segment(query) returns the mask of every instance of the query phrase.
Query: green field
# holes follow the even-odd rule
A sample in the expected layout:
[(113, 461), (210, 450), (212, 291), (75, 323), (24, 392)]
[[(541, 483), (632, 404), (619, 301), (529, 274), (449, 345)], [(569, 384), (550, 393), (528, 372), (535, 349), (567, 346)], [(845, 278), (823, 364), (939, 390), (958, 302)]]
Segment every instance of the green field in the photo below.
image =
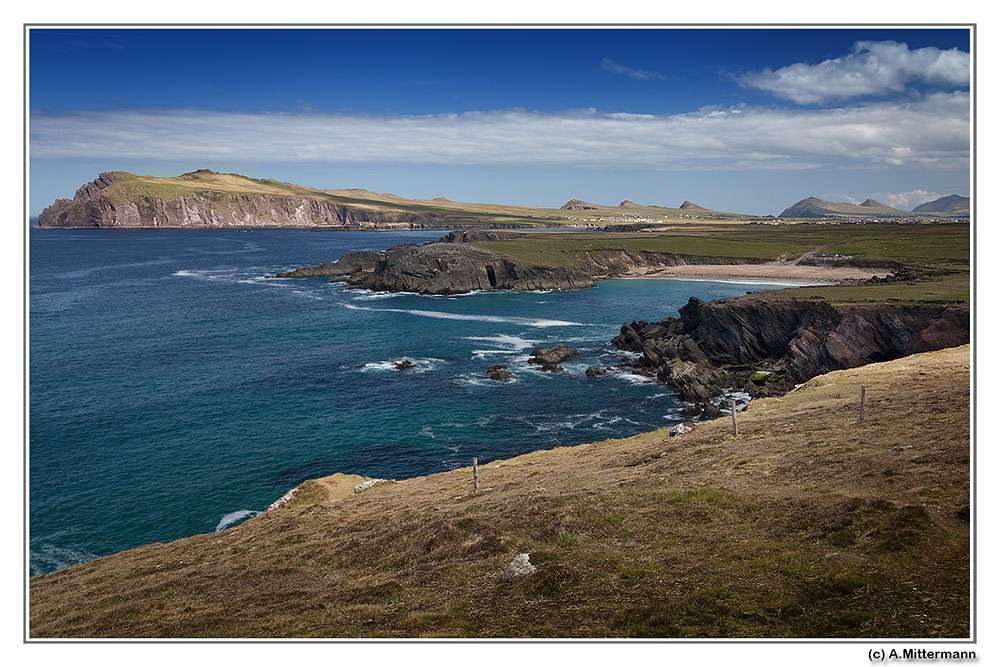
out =
[(499, 252), (519, 261), (547, 266), (571, 266), (576, 264), (567, 251), (610, 249), (644, 250), (713, 257), (758, 258), (764, 260), (787, 259), (822, 248), (822, 253), (851, 255), (862, 260), (887, 260), (915, 266), (960, 266), (969, 264), (969, 224), (963, 223), (907, 225), (883, 224), (849, 225), (815, 225), (805, 224), (785, 225), (705, 224), (690, 223), (666, 228), (661, 232), (615, 233), (609, 232), (530, 232), (521, 238), (497, 241), (475, 242), (477, 246)]

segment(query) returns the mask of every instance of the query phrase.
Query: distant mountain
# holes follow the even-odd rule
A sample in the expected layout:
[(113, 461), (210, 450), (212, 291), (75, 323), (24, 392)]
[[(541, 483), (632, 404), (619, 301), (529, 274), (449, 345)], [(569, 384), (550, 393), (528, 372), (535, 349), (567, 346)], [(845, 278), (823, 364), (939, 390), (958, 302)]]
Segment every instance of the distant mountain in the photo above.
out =
[(861, 205), (842, 202), (832, 202), (814, 197), (808, 197), (785, 209), (778, 217), (785, 218), (861, 218), (884, 217), (909, 217), (910, 212), (894, 208), (871, 199), (867, 199)]
[(682, 210), (694, 211), (698, 212), (709, 213), (717, 213), (719, 212), (709, 209), (705, 208), (685, 199), (685, 201), (678, 207)]
[(574, 199), (569, 201), (561, 207), (561, 210), (571, 210), (575, 211), (584, 210), (596, 210), (603, 207), (580, 200)]
[(645, 207), (629, 200), (624, 200), (619, 204), (618, 208), (645, 208)]
[(969, 215), (970, 211), (970, 197), (953, 194), (922, 204), (914, 208), (912, 212), (925, 213), (938, 213), (950, 215)]

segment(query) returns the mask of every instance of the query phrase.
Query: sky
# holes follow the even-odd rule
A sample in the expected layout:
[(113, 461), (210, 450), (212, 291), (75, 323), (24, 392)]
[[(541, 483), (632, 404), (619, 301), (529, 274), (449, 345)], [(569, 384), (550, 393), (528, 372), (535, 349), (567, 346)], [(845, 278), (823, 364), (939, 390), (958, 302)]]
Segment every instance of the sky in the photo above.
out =
[(946, 194), (969, 194), (970, 38), (964, 29), (37, 29), (29, 31), (30, 215), (108, 170), (170, 176), (203, 168), (324, 188), (361, 188), (416, 198), (558, 207), (572, 198), (612, 205), (624, 200), (675, 207), (686, 199), (716, 210), (773, 215), (806, 196), (858, 202), (871, 198), (906, 209)]

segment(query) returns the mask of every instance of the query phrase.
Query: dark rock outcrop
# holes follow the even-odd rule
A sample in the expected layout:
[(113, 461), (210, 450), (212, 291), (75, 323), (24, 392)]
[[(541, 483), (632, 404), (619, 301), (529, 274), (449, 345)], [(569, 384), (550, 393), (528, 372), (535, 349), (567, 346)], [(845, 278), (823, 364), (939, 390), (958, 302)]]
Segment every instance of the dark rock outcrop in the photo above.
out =
[(456, 294), (479, 290), (503, 290), (520, 291), (581, 289), (593, 287), (595, 281), (583, 271), (573, 268), (532, 266), (522, 265), (498, 253), (462, 243), (434, 243), (421, 246), (411, 244), (399, 245), (377, 253), (370, 252), (350, 253), (337, 261), (278, 274), (277, 278), (327, 276), (346, 281), (349, 285), (379, 291), (404, 291), (425, 294)]
[(495, 365), (488, 368), (485, 372), (491, 380), (498, 381), (506, 381), (514, 377), (512, 373), (508, 370), (507, 366), (501, 365)]
[(275, 278), (338, 277), (348, 277), (355, 274), (374, 271), (381, 257), (381, 253), (369, 251), (359, 251), (344, 256), (335, 262), (326, 262), (319, 265), (297, 269), (277, 274)]
[[(643, 354), (635, 364), (645, 370), (655, 369), (658, 379), (679, 389), (682, 401), (703, 402), (721, 394), (724, 387), (736, 387), (761, 395), (780, 393), (819, 374), (968, 343), (970, 330), (969, 309), (963, 305), (878, 304), (870, 305), (832, 305), (824, 302), (763, 299), (740, 297), (707, 303), (694, 297), (679, 311), (680, 316), (652, 323), (639, 321), (624, 325), (612, 344), (618, 348)], [(768, 372), (762, 383), (750, 382), (750, 377), (764, 377), (763, 368)]]
[(400, 371), (412, 369), (417, 366), (413, 362), (407, 359), (405, 359), (395, 363), (395, 369)]
[(437, 240), (429, 243), (469, 243), (477, 241), (483, 241), (506, 240), (518, 238), (524, 235), (516, 232), (505, 232), (474, 230), (455, 230)]
[(600, 367), (593, 366), (586, 369), (585, 374), (588, 377), (598, 377), (602, 376), (607, 375), (607, 370)]
[(578, 351), (571, 346), (561, 343), (550, 348), (546, 348), (542, 346), (536, 346), (530, 354), (528, 361), (529, 364), (546, 365), (557, 365), (566, 360), (575, 357), (579, 355)]

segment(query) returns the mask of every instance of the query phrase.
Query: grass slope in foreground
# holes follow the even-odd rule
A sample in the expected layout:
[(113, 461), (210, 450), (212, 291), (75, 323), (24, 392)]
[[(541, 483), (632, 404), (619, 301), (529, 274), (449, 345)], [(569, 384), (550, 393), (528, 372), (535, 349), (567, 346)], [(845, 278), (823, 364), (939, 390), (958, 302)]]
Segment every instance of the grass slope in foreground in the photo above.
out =
[[(969, 633), (969, 347), (964, 346), (819, 376), (785, 397), (755, 400), (740, 418), (741, 435), (732, 436), (727, 418), (699, 424), (693, 432), (672, 439), (662, 430), (630, 438), (537, 452), (480, 467), (480, 495), (471, 495), (471, 472), (468, 468), (376, 486), (356, 496), (343, 493), (340, 479), (306, 483), (290, 504), (228, 530), (140, 548), (34, 578), (30, 583), (31, 637), (490, 637), (967, 637)], [(520, 552), (530, 552), (538, 571), (518, 583), (501, 582), (503, 568)], [(859, 385), (868, 385), (866, 421), (856, 424)]]

